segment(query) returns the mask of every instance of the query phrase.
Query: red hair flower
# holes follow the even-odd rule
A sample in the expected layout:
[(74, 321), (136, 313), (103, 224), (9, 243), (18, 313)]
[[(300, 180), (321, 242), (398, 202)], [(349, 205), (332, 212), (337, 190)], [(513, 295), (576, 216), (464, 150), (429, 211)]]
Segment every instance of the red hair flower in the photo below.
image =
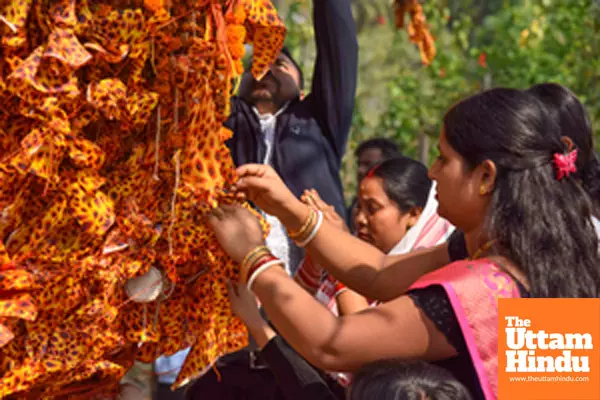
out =
[(557, 180), (561, 181), (560, 180), (564, 177), (568, 176), (572, 173), (577, 172), (576, 162), (577, 160), (577, 154), (578, 150), (576, 149), (566, 154), (555, 153), (553, 163), (557, 173)]

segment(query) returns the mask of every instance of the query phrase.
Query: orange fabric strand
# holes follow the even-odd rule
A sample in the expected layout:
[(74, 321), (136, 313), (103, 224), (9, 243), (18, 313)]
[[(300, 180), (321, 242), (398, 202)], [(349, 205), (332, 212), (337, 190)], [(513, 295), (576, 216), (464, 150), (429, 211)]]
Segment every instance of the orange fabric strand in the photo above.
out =
[(395, 21), (397, 28), (401, 29), (405, 26), (404, 19), (407, 12), (410, 17), (410, 21), (407, 27), (410, 41), (416, 44), (419, 49), (422, 62), (425, 66), (431, 64), (436, 54), (436, 50), (434, 38), (429, 31), (424, 13), (421, 5), (418, 0), (395, 0)]
[[(0, 2), (2, 59), (0, 63), (0, 299), (0, 398), (112, 398), (118, 390), (118, 383), (137, 358), (146, 362), (192, 347), (175, 385), (179, 386), (209, 370), (220, 356), (246, 346), (247, 333), (242, 322), (233, 316), (229, 306), (226, 282), (237, 278), (238, 266), (226, 255), (202, 217), (219, 204), (238, 202), (226, 191), (235, 181), (234, 166), (225, 142), (233, 133), (222, 126), (230, 111), (230, 97), (243, 71), (244, 43), (254, 44), (253, 76), (262, 77), (281, 49), (286, 29), (268, 0), (150, 0), (138, 1), (62, 0), (50, 1), (8, 0)], [(151, 303), (136, 303), (125, 290), (128, 280), (159, 270), (161, 278), (132, 295), (142, 297), (160, 286), (163, 291)], [(265, 235), (269, 227), (262, 221)]]

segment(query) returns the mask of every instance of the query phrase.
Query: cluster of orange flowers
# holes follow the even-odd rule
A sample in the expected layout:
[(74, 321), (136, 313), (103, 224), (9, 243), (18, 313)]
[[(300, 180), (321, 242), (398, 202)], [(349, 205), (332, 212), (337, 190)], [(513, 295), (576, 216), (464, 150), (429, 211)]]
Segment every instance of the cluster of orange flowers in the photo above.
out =
[(410, 40), (419, 47), (422, 63), (427, 66), (435, 59), (436, 51), (434, 40), (428, 29), (426, 19), (421, 5), (418, 0), (395, 0), (395, 20), (397, 28), (403, 28), (405, 15), (407, 12), (410, 16), (410, 21), (407, 28)]
[[(150, 362), (158, 356), (193, 347), (175, 384), (180, 386), (209, 368), (220, 355), (244, 347), (247, 335), (243, 324), (232, 315), (227, 298), (226, 280), (236, 278), (238, 268), (221, 249), (202, 217), (219, 203), (237, 201), (226, 192), (235, 179), (233, 163), (224, 142), (233, 134), (221, 126), (228, 115), (233, 82), (241, 76), (245, 42), (254, 44), (253, 74), (259, 79), (279, 53), (286, 31), (269, 0), (55, 0), (51, 1), (9, 0), (0, 3), (0, 28), (2, 55), (0, 62), (0, 296), (0, 398), (105, 398), (118, 389), (118, 383), (136, 359)], [(152, 270), (159, 270), (161, 278), (151, 286), (163, 288), (155, 301), (141, 303), (124, 289), (132, 278), (145, 276)]]

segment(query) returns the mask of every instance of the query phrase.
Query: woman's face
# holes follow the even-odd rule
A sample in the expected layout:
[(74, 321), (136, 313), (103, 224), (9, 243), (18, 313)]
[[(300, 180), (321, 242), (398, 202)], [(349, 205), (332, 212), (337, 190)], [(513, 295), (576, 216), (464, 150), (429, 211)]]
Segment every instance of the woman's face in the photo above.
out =
[(372, 244), (383, 252), (388, 253), (404, 236), (409, 228), (416, 223), (421, 212), (416, 210), (411, 212), (403, 213), (396, 204), (386, 195), (383, 185), (383, 180), (378, 177), (366, 177), (361, 183), (354, 221), (356, 232), (359, 238)]
[(447, 141), (444, 129), (442, 130), (439, 140), (439, 156), (429, 170), (429, 177), (437, 183), (438, 214), (464, 232), (468, 232), (480, 226), (484, 219), (493, 187), (492, 179), (496, 176), (485, 171), (488, 167), (487, 162), (474, 169), (469, 168), (467, 163), (460, 154), (453, 149)]

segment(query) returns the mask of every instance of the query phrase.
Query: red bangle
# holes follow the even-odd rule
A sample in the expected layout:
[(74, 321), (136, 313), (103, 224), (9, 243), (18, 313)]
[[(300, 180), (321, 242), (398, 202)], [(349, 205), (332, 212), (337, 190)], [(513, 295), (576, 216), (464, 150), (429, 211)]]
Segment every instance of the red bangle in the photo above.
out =
[(335, 289), (335, 296), (337, 296), (341, 292), (347, 290), (347, 288), (345, 285), (338, 281), (336, 284)]
[(262, 257), (249, 268), (246, 277), (246, 282), (243, 283), (247, 283), (247, 282), (256, 270), (257, 270), (262, 266), (268, 262), (278, 260), (278, 258), (272, 255), (270, 255)]
[(300, 266), (300, 270), (301, 269), (306, 273), (312, 276), (318, 276), (320, 277), (322, 272), (322, 268), (316, 266), (312, 259), (309, 255), (307, 255), (302, 262)]

